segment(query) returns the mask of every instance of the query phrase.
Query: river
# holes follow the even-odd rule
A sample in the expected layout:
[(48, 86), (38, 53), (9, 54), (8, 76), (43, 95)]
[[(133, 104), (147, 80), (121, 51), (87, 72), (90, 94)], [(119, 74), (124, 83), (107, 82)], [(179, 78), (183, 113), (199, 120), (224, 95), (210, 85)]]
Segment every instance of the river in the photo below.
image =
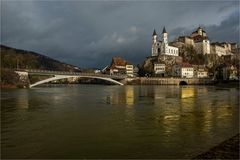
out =
[(1, 91), (1, 154), (2, 158), (65, 158), (143, 158), (191, 158), (203, 152), (238, 133), (239, 129), (239, 89), (235, 88), (227, 88), (212, 86), (142, 86), (92, 85), (62, 85), (60, 86), (43, 87), (28, 89), (14, 89)]

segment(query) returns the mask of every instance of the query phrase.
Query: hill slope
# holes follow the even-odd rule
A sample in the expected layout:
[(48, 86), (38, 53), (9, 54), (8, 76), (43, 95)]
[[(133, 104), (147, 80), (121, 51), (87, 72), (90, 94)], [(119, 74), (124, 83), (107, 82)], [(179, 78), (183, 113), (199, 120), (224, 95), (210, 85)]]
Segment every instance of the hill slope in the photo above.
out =
[(40, 54), (35, 52), (17, 49), (2, 45), (0, 45), (1, 53), (1, 68), (14, 69), (14, 68), (25, 69), (36, 69), (47, 70), (66, 71), (81, 71), (75, 66), (71, 65), (58, 61), (46, 56)]

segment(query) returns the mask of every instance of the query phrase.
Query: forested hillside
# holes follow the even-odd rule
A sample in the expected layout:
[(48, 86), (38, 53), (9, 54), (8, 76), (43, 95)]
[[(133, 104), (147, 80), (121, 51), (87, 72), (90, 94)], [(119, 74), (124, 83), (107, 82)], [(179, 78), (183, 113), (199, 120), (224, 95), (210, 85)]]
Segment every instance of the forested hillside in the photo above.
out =
[(1, 74), (0, 73), (1, 81), (1, 88), (14, 88), (18, 87), (23, 88), (21, 87), (27, 86), (26, 82), (21, 82), (18, 75), (14, 72), (14, 69), (35, 69), (45, 70), (66, 71), (72, 71), (77, 72), (82, 71), (75, 66), (64, 63), (53, 59), (48, 57), (34, 52), (12, 48), (7, 46), (1, 45)]
[(21, 50), (1, 45), (1, 68), (14, 69), (14, 68), (25, 69), (36, 69), (49, 70), (68, 71), (80, 71), (80, 69), (77, 69), (77, 67), (55, 60), (51, 58), (34, 52), (23, 50)]

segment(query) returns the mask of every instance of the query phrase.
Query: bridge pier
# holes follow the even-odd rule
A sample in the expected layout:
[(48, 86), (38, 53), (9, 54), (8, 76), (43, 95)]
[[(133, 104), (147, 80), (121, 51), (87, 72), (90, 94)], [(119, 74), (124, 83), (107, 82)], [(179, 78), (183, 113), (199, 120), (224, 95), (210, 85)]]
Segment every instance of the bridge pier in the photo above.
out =
[(19, 81), (22, 85), (23, 83), (23, 87), (29, 87), (30, 83), (28, 72), (20, 71), (15, 71), (15, 73), (17, 73), (19, 77)]

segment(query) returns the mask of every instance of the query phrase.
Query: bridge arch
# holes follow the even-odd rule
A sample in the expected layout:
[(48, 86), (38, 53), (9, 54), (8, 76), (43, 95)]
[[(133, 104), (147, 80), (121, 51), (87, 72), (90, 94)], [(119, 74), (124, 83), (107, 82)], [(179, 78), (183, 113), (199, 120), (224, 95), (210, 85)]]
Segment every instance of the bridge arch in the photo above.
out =
[(186, 81), (182, 80), (179, 82), (179, 85), (188, 85), (188, 83)]
[(68, 78), (81, 77), (88, 78), (99, 79), (112, 82), (112, 83), (120, 85), (124, 85), (123, 84), (113, 79), (109, 78), (94, 76), (89, 76), (81, 75), (77, 76), (65, 75), (54, 75), (56, 76), (43, 80), (42, 80), (30, 85), (29, 87), (31, 88), (35, 86), (37, 86), (41, 84), (47, 83), (52, 81), (57, 80)]

